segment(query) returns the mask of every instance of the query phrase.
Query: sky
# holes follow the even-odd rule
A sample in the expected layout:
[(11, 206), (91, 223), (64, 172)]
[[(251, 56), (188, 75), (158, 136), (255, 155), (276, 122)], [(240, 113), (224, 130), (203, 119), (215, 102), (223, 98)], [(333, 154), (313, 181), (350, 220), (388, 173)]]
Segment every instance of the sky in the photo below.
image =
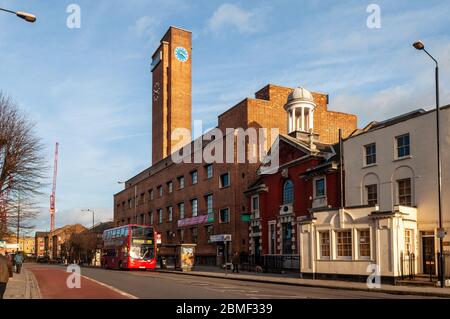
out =
[[(35, 134), (42, 138), (48, 163), (48, 184), (40, 201), (41, 214), (35, 224), (38, 230), (49, 230), (48, 211), (55, 141), (60, 144), (56, 199), (56, 227), (75, 222), (90, 227), (93, 215), (82, 211), (87, 208), (95, 211), (96, 222), (113, 220), (113, 195), (124, 187), (116, 182), (130, 178), (151, 165), (151, 56), (168, 27), (172, 25), (193, 31), (193, 76), (193, 120), (202, 120), (205, 129), (216, 125), (218, 115), (269, 83), (291, 87), (302, 86), (310, 90), (329, 93), (329, 109), (358, 115), (358, 126), (362, 127), (372, 120), (381, 120), (420, 108), (434, 108), (434, 64), (424, 53), (413, 49), (411, 43), (422, 38), (428, 50), (440, 61), (441, 105), (450, 103), (450, 2), (429, 0), (363, 1), (291, 1), (137, 0), (120, 1), (116, 0), (77, 1), (53, 0), (0, 0), (0, 8), (31, 12), (37, 16), (37, 22), (32, 24), (0, 11), (0, 91), (11, 97), (36, 125)], [(80, 28), (73, 28), (73, 3), (80, 8)], [(373, 20), (374, 14), (372, 3), (378, 7), (380, 20)]]

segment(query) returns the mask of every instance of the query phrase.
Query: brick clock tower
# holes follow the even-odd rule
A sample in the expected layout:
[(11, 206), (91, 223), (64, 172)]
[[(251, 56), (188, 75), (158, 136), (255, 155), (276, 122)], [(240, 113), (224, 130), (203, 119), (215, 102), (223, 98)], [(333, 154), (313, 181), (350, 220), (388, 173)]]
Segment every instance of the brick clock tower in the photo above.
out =
[(179, 141), (172, 141), (171, 138), (172, 131), (177, 128), (185, 128), (191, 131), (191, 119), (192, 89), (191, 76), (192, 36), (191, 32), (171, 26), (162, 39), (159, 47), (153, 55), (151, 67), (152, 69), (152, 165), (170, 155), (174, 151), (173, 147)]

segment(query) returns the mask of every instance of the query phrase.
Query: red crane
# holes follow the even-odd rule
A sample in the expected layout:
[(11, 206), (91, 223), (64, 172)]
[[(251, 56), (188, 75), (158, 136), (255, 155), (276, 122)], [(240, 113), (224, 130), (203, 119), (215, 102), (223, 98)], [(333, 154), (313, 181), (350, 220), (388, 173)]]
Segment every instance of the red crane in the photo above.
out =
[(50, 227), (50, 231), (54, 231), (55, 221), (55, 210), (56, 210), (55, 206), (55, 202), (56, 196), (55, 198), (56, 191), (56, 187), (57, 169), (58, 155), (58, 151), (59, 143), (57, 142), (55, 146), (54, 162), (53, 183), (52, 188), (52, 192), (50, 196), (50, 210), (49, 208), (50, 216), (50, 223), (51, 223)]

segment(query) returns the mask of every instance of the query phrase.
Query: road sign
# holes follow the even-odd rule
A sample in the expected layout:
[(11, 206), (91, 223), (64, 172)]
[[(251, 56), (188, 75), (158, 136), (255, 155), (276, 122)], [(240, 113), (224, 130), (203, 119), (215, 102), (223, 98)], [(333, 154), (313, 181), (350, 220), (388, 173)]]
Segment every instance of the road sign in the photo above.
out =
[(446, 235), (447, 234), (444, 228), (438, 228), (437, 231), (437, 237), (440, 238), (444, 238)]

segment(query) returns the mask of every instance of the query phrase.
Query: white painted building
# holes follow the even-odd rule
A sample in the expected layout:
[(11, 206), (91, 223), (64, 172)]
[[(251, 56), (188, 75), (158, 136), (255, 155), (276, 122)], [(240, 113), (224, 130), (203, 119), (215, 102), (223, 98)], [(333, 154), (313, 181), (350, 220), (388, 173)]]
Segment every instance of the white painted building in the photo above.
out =
[[(328, 277), (333, 275), (367, 277), (369, 264), (379, 265), (382, 277), (390, 281), (410, 271), (417, 273), (437, 273), (436, 255), (439, 250), (439, 240), (437, 236), (438, 222), (436, 116), (435, 111), (418, 110), (381, 122), (373, 122), (361, 130), (356, 131), (344, 141), (345, 195), (345, 208), (333, 211), (327, 210), (312, 212), (311, 218), (299, 220), (300, 244), (302, 252), (301, 271), (305, 274), (323, 275)], [(442, 175), (442, 201), (443, 225), (449, 234), (444, 239), (444, 250), (450, 250), (450, 106), (441, 108), (440, 121)]]

